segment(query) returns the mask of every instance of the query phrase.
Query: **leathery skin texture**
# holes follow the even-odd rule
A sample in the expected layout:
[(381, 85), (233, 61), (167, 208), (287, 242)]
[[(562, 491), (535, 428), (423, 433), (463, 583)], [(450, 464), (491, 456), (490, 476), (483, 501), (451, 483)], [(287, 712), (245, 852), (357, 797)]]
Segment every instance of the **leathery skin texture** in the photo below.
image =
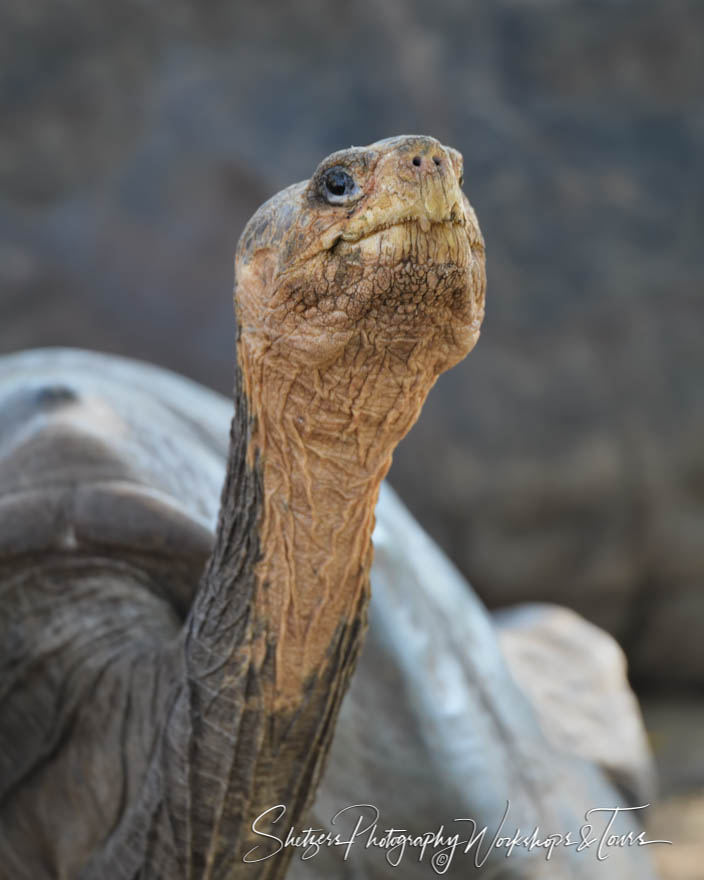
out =
[[(168, 554), (154, 565), (159, 540), (136, 547), (89, 531), (91, 496), (85, 487), (107, 484), (142, 511), (155, 503), (123, 487), (150, 481), (132, 470), (128, 446), (86, 442), (87, 428), (67, 395), (43, 403), (43, 418), (0, 450), (0, 476), (22, 471), (21, 493), (54, 460), (59, 494), (41, 527), (47, 546), (3, 561), (7, 632), (1, 657), (5, 679), (0, 730), (5, 757), (0, 839), (9, 878), (278, 878), (286, 874), (287, 857), (247, 865), (252, 819), (275, 803), (287, 803), (289, 822), (297, 823), (313, 798), (365, 630), (375, 502), (395, 446), (410, 428), (437, 376), (470, 352), (478, 336), (484, 308), (484, 246), (474, 213), (460, 188), (462, 157), (430, 137), (406, 136), (336, 153), (322, 162), (309, 181), (289, 188), (262, 206), (243, 232), (236, 259), (235, 307), (238, 329), (235, 399), (228, 466), (213, 550), (184, 620), (178, 615), (184, 596), (170, 597)], [(81, 465), (87, 447), (94, 459), (90, 469)]]

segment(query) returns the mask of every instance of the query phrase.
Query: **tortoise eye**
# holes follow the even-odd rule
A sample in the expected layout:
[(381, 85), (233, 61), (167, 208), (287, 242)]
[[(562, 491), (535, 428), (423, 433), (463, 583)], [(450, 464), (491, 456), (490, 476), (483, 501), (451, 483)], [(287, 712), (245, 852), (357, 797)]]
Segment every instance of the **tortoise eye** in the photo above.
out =
[(358, 187), (352, 176), (340, 166), (336, 166), (326, 171), (323, 177), (322, 182), (323, 195), (328, 203), (333, 204), (342, 204), (347, 201), (350, 197), (356, 195), (358, 191)]

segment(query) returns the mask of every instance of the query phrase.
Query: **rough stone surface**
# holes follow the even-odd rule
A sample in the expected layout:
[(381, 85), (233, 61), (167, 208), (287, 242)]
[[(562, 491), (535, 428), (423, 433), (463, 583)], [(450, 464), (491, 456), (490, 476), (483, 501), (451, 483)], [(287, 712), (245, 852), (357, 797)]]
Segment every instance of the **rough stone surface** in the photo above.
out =
[(5, 7), (0, 17), (0, 193), (0, 351), (47, 344), (79, 345), (132, 355), (179, 369), (226, 392), (232, 383), (231, 301), (233, 247), (246, 219), (264, 198), (292, 180), (307, 178), (320, 157), (338, 148), (405, 131), (427, 132), (465, 153), (465, 189), (479, 214), (488, 244), (489, 297), (484, 336), (471, 362), (440, 381), (417, 428), (397, 454), (391, 478), (418, 517), (458, 563), (490, 606), (529, 599), (564, 602), (615, 633), (628, 652), (637, 681), (703, 683), (704, 512), (702, 290), (704, 267), (700, 238), (704, 218), (703, 5), (693, 0), (570, 3), (553, 0), (435, 3), (366, 0), (333, 8), (312, 0), (294, 4), (214, 2), (53, 4), (30, 0)]

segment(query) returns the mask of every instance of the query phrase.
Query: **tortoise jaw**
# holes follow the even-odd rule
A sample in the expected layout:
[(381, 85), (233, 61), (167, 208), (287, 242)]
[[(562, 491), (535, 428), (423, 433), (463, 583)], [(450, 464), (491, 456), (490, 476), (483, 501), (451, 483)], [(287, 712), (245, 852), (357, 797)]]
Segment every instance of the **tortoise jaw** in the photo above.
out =
[(417, 226), (424, 235), (430, 233), (433, 227), (452, 226), (466, 227), (467, 221), (463, 211), (455, 203), (447, 215), (439, 218), (430, 217), (427, 213), (414, 213), (396, 218), (384, 223), (380, 223), (367, 230), (352, 229), (342, 231), (339, 235), (336, 242), (340, 240), (353, 243), (372, 237), (395, 227), (402, 227)]
[(384, 224), (380, 224), (374, 228), (361, 234), (343, 232), (337, 236), (329, 251), (341, 259), (348, 257), (355, 261), (361, 260), (369, 264), (376, 262), (389, 266), (402, 262), (410, 262), (428, 265), (435, 263), (454, 264), (464, 268), (471, 260), (471, 246), (463, 214), (459, 220), (449, 218), (439, 221), (432, 221), (427, 218), (407, 217)]
[(434, 227), (457, 226), (464, 228), (468, 227), (468, 219), (463, 205), (461, 191), (456, 187), (456, 192), (452, 191), (448, 196), (433, 191), (400, 212), (394, 213), (373, 208), (366, 210), (342, 223), (331, 225), (321, 236), (321, 251), (331, 251), (342, 241), (352, 244), (371, 238), (396, 227), (417, 227), (423, 235), (430, 234)]
[[(421, 235), (431, 238), (460, 228), (465, 230), (467, 226), (467, 219), (464, 212), (453, 206), (450, 215), (439, 220), (432, 220), (426, 215), (417, 216), (411, 215), (391, 220), (386, 223), (380, 223), (367, 230), (332, 230), (323, 240), (322, 252), (339, 253), (343, 251), (340, 245), (352, 245), (368, 243), (379, 240), (380, 236), (391, 231), (391, 237), (398, 239), (418, 239)], [(403, 235), (394, 234), (394, 230)]]

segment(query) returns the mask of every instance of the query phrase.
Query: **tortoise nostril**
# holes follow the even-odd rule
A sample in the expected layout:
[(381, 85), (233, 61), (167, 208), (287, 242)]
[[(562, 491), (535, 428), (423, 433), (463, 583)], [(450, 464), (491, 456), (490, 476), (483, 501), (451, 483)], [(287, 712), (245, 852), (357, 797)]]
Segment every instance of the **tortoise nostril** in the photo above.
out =
[(415, 156), (412, 161), (413, 165), (417, 167), (421, 166), (422, 161), (420, 156)]
[(436, 166), (440, 166), (441, 162), (441, 160), (439, 156), (434, 156), (433, 158), (433, 162), (434, 162)]

